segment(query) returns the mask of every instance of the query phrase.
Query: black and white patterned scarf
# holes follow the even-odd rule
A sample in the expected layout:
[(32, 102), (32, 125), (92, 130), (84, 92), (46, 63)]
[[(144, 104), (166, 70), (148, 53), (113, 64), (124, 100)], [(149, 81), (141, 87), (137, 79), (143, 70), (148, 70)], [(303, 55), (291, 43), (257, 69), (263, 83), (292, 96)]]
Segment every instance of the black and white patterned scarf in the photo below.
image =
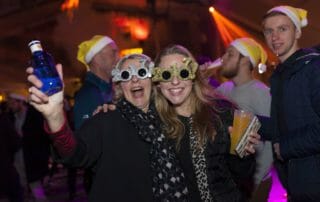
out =
[(178, 201), (187, 201), (187, 197), (188, 191), (185, 180), (185, 176), (175, 155), (174, 146), (170, 145), (162, 132), (159, 120), (160, 120), (153, 104), (151, 104), (147, 113), (145, 113), (141, 110), (135, 107), (130, 103), (123, 99), (118, 102), (117, 107), (121, 111), (123, 116), (133, 124), (137, 128), (142, 139), (147, 142), (151, 143), (150, 156), (151, 167), (153, 178), (153, 192), (155, 201), (167, 202)]

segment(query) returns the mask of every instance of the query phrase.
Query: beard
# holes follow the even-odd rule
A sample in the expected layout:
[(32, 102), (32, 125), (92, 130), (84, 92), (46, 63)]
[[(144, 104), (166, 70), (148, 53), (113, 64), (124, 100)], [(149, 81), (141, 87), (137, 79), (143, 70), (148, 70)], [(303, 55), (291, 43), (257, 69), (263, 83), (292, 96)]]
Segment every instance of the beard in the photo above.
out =
[(235, 77), (238, 73), (239, 66), (237, 65), (235, 68), (227, 70), (222, 69), (221, 71), (221, 75), (228, 79), (231, 79)]

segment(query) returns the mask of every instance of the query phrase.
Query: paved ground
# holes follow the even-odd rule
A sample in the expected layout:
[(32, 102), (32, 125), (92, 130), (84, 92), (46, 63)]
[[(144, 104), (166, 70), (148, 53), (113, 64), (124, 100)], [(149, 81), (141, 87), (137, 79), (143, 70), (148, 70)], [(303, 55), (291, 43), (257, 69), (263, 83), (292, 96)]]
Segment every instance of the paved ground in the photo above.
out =
[(50, 180), (45, 180), (45, 185), (46, 193), (50, 202), (71, 202), (69, 201), (76, 202), (87, 202), (87, 199), (85, 191), (82, 184), (82, 175), (81, 171), (78, 171), (76, 183), (76, 192), (73, 199), (69, 199), (69, 192), (67, 186), (67, 173), (66, 169), (59, 169), (57, 173), (56, 172)]
[[(44, 186), (47, 197), (47, 201), (42, 201), (45, 202), (87, 202), (87, 199), (85, 191), (83, 188), (82, 183), (82, 172), (78, 171), (77, 175), (76, 186), (76, 192), (73, 199), (69, 199), (69, 193), (67, 183), (67, 170), (64, 168), (58, 168), (57, 170), (51, 178), (47, 177), (44, 180)], [(25, 202), (36, 202), (32, 197), (30, 193), (26, 193), (28, 194), (25, 194)], [(4, 199), (0, 199), (0, 202), (8, 202), (8, 200)]]
[[(67, 186), (67, 170), (64, 168), (59, 168), (54, 174), (50, 180), (49, 177), (45, 177), (44, 184), (46, 193), (48, 198), (48, 202), (87, 202), (87, 197), (82, 185), (82, 172), (78, 171), (77, 175), (76, 188), (76, 193), (74, 199), (70, 200), (69, 198), (69, 194)], [(278, 179), (274, 170), (272, 171), (273, 185), (270, 193), (268, 202), (286, 202), (286, 192), (282, 187)], [(30, 195), (26, 197), (25, 202), (36, 202)], [(0, 202), (9, 202), (4, 199), (0, 199)]]

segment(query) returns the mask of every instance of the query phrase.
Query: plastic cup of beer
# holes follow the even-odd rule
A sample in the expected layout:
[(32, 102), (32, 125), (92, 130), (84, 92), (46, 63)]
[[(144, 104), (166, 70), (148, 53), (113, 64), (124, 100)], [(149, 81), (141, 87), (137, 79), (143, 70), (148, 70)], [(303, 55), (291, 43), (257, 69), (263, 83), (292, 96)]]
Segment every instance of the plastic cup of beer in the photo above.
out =
[(230, 153), (236, 155), (236, 153), (235, 149), (245, 131), (253, 117), (253, 115), (251, 112), (243, 110), (235, 110), (234, 113), (233, 126), (231, 134), (231, 140)]

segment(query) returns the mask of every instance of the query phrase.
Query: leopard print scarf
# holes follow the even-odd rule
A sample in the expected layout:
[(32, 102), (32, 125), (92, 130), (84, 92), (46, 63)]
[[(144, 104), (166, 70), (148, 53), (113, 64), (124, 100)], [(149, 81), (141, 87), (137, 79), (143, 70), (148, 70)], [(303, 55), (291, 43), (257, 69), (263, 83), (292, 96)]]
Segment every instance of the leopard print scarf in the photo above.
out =
[(205, 155), (205, 151), (204, 147), (198, 147), (199, 141), (200, 141), (198, 136), (196, 136), (196, 132), (193, 128), (193, 121), (192, 117), (189, 117), (189, 123), (190, 127), (189, 131), (190, 139), (190, 147), (192, 158), (192, 160), (193, 166), (195, 170), (195, 174), (197, 182), (198, 187), (202, 201), (208, 202), (212, 202), (214, 201), (212, 196), (210, 192), (207, 173), (207, 169)]
[(145, 113), (128, 102), (123, 99), (118, 102), (117, 106), (120, 110), (125, 119), (129, 121), (138, 129), (140, 137), (145, 141), (151, 144), (150, 154), (151, 167), (153, 178), (153, 192), (155, 201), (167, 202), (178, 201), (187, 201), (187, 197), (188, 191), (185, 180), (185, 176), (175, 155), (175, 151), (173, 146), (169, 144), (162, 132), (159, 120), (160, 120), (153, 104), (150, 104), (150, 107), (147, 113)]

